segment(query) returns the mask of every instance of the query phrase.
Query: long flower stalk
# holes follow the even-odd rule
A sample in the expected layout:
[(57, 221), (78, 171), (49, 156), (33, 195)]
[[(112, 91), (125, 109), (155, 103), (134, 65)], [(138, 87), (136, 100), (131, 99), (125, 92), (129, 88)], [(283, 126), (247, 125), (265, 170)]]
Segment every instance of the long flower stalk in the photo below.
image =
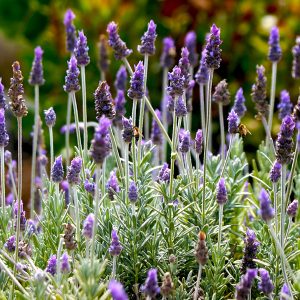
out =
[(268, 126), (271, 132), (272, 130), (272, 125), (274, 109), (275, 99), (276, 86), (277, 68), (277, 62), (273, 62), (272, 65), (272, 72), (271, 87), (270, 102), (270, 106), (268, 120)]
[(224, 205), (219, 205), (219, 219), (218, 234), (218, 252), (220, 253), (221, 238), (222, 228), (223, 215), (223, 211)]
[(277, 183), (273, 183), (274, 202), (275, 216), (275, 231), (277, 237), (278, 235), (279, 228), (278, 219), (278, 206), (277, 189)]
[[(204, 84), (201, 83), (199, 87), (200, 101), (200, 106), (201, 122), (201, 127), (203, 131), (204, 134), (205, 128), (205, 113), (206, 115), (205, 109), (205, 105), (204, 101), (205, 103), (204, 96)], [(205, 138), (205, 134), (203, 137)]]
[(124, 160), (125, 178), (125, 199), (128, 199), (129, 180), (129, 145), (126, 143), (124, 143), (124, 148), (125, 146), (124, 153)]
[(72, 98), (70, 93), (68, 93), (67, 113), (66, 118), (66, 131), (65, 138), (66, 156), (66, 165), (69, 166), (70, 162), (70, 141), (69, 143), (70, 135), (70, 130), (71, 116), (72, 102)]
[[(137, 164), (136, 147), (136, 140), (135, 136), (133, 136), (132, 141), (132, 156), (133, 168), (134, 180), (136, 183), (137, 179)], [(132, 114), (132, 120), (133, 126), (136, 126), (136, 116), (137, 104), (137, 100), (135, 99), (133, 99)]]
[(80, 225), (80, 213), (78, 197), (78, 193), (76, 187), (77, 186), (72, 186), (73, 197), (74, 201), (75, 210), (75, 214), (76, 232), (76, 239), (79, 244), (81, 236)]
[(117, 260), (117, 256), (115, 255), (113, 256), (112, 269), (112, 277), (113, 279), (116, 278), (116, 272)]
[(117, 163), (118, 169), (121, 175), (121, 179), (122, 178), (124, 177), (124, 173), (120, 157), (118, 150), (117, 142), (115, 136), (114, 132), (112, 127), (109, 128), (111, 142), (112, 144), (112, 150)]
[(223, 104), (221, 103), (219, 103), (219, 120), (220, 124), (221, 140), (221, 156), (222, 164), (224, 164), (225, 156), (225, 132), (224, 125), (223, 108)]
[(267, 141), (270, 141), (266, 144), (269, 145), (270, 145), (272, 150), (273, 155), (275, 155), (275, 149), (273, 139), (272, 140), (270, 129), (268, 125), (265, 117), (263, 116), (261, 116), (261, 119), (266, 133), (267, 139)]
[(83, 132), (84, 147), (83, 154), (84, 160), (86, 160), (88, 156), (88, 138), (87, 119), (87, 108), (86, 89), (86, 85), (85, 70), (85, 66), (83, 65), (81, 65), (81, 77), (82, 95), (82, 102), (83, 116), (84, 134)]
[[(167, 112), (167, 108), (165, 104), (166, 96), (166, 90), (168, 83), (168, 69), (169, 68), (165, 67), (163, 69), (163, 76), (162, 89), (163, 87), (161, 104), (162, 106), (162, 123), (167, 132), (168, 131)], [(163, 139), (163, 144), (162, 148), (163, 152), (162, 157), (162, 161), (164, 162), (166, 161), (167, 149), (167, 144), (165, 139)]]
[(60, 259), (62, 251), (63, 245), (63, 241), (65, 240), (61, 237), (59, 241), (59, 243), (57, 253), (57, 260), (56, 264), (57, 274), (57, 278), (58, 284), (60, 284), (61, 278), (61, 264)]
[(9, 175), (11, 179), (13, 189), (13, 193), (16, 200), (18, 198), (18, 194), (15, 180), (13, 172), (12, 165), (13, 164), (9, 163), (8, 168)]
[(4, 147), (0, 147), (0, 153), (1, 173), (1, 203), (3, 214), (4, 217), (5, 215), (5, 173), (4, 156), (4, 151), (5, 153)]
[(234, 135), (231, 135), (229, 143), (229, 145), (226, 155), (224, 163), (223, 163), (221, 172), (220, 177), (221, 178), (223, 177), (227, 164), (228, 160), (229, 160), (232, 147), (234, 138)]
[(49, 131), (50, 147), (50, 164), (51, 162), (50, 166), (52, 167), (54, 162), (54, 143), (53, 134), (53, 130), (52, 126), (49, 126)]
[(197, 300), (198, 298), (198, 296), (199, 286), (202, 274), (202, 268), (203, 268), (201, 264), (199, 264), (199, 266), (197, 278), (195, 289), (194, 293), (193, 300)]
[(285, 217), (286, 211), (285, 206), (286, 208), (285, 199), (285, 190), (286, 176), (286, 172), (287, 168), (286, 164), (282, 164), (281, 173), (281, 207), (280, 218), (281, 222), (280, 229), (280, 244), (283, 249), (284, 249), (284, 239), (285, 233), (284, 235), (285, 229)]

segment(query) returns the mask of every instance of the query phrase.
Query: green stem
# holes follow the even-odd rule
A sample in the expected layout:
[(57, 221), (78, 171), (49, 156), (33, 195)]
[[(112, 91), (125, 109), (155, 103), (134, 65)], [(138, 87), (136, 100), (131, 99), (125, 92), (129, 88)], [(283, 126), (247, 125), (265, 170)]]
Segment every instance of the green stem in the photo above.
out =
[(71, 116), (72, 98), (70, 93), (68, 93), (68, 100), (67, 109), (66, 124), (67, 128), (66, 126), (65, 144), (66, 142), (65, 148), (66, 146), (66, 163), (68, 167), (70, 164), (70, 144), (69, 140), (70, 136), (70, 128)]
[(12, 164), (10, 162), (8, 168), (8, 169), (11, 182), (12, 182), (14, 196), (15, 198), (13, 199), (18, 199), (18, 195), (16, 185), (14, 176), (12, 168)]
[(117, 256), (114, 255), (113, 257), (112, 268), (112, 277), (113, 279), (116, 278), (116, 267), (117, 263), (116, 265), (117, 260)]
[(74, 113), (74, 116), (76, 129), (77, 143), (80, 155), (82, 158), (82, 148), (80, 132), (79, 123), (79, 119), (77, 106), (75, 92), (71, 92), (72, 101)]
[(220, 178), (222, 178), (224, 174), (228, 160), (229, 160), (230, 155), (233, 142), (234, 135), (231, 135), (229, 143), (229, 147), (227, 151), (224, 163), (221, 171)]
[(199, 264), (198, 274), (196, 283), (194, 295), (193, 300), (197, 300), (198, 298), (199, 285), (200, 283), (202, 272), (202, 266), (203, 265)]
[(277, 62), (273, 62), (272, 65), (272, 74), (271, 87), (270, 100), (270, 104), (268, 122), (268, 126), (271, 132), (272, 128), (272, 126), (274, 107), (275, 100), (276, 84), (277, 66)]
[(224, 164), (225, 156), (225, 132), (224, 125), (223, 108), (223, 104), (221, 103), (219, 103), (219, 120), (220, 124), (221, 142), (221, 155), (222, 165)]
[(80, 242), (81, 237), (80, 224), (80, 211), (79, 207), (78, 194), (76, 190), (76, 186), (72, 186), (71, 188), (73, 192), (74, 202), (75, 210), (76, 228), (76, 238), (78, 245)]
[(223, 212), (223, 208), (225, 207), (221, 204), (220, 206), (219, 204), (219, 226), (218, 230), (219, 228), (218, 233), (218, 252), (220, 253), (221, 238), (222, 228)]
[(198, 153), (197, 152), (195, 157), (196, 163), (196, 171), (195, 186), (195, 191), (197, 192), (199, 188), (200, 184), (200, 158)]
[(281, 217), (280, 236), (280, 243), (282, 248), (284, 249), (284, 239), (285, 233), (284, 235), (285, 229), (284, 231), (285, 223), (285, 191), (286, 173), (286, 164), (282, 164), (281, 173), (281, 213), (280, 217)]
[(3, 214), (3, 218), (5, 215), (5, 174), (4, 157), (4, 147), (0, 147), (1, 156), (0, 160), (1, 160), (0, 164), (1, 162), (1, 202)]
[(59, 241), (58, 249), (57, 254), (57, 261), (56, 265), (57, 271), (57, 277), (58, 285), (60, 285), (61, 277), (61, 266), (60, 261), (63, 245), (64, 239), (61, 237)]
[[(270, 144), (274, 156), (275, 154), (275, 150), (273, 140), (271, 136), (270, 129), (264, 116), (261, 116), (261, 118), (263, 125), (264, 126), (267, 138), (267, 142), (268, 140)], [(268, 142), (267, 145), (269, 145)]]
[[(162, 123), (167, 132), (168, 130), (167, 113), (167, 109), (165, 101), (166, 97), (166, 90), (168, 83), (168, 68), (164, 67), (163, 70), (163, 80), (162, 87), (163, 85), (162, 103), (162, 107), (163, 121)], [(167, 151), (167, 144), (165, 139), (163, 139), (163, 145), (162, 149), (163, 149), (162, 161), (164, 162), (166, 161)]]
[(120, 172), (121, 178), (125, 177), (124, 176), (123, 168), (122, 165), (119, 153), (117, 144), (113, 130), (112, 126), (109, 127), (111, 141), (112, 143), (112, 148), (114, 156), (115, 157), (119, 172)]
[[(184, 125), (184, 130), (186, 130), (187, 132), (188, 128), (188, 114), (187, 114), (183, 117)], [(182, 96), (184, 104), (187, 105), (186, 92), (185, 88)], [(174, 108), (176, 107), (175, 105)]]
[(279, 227), (278, 220), (278, 209), (277, 188), (277, 183), (273, 183), (273, 187), (274, 199), (275, 217), (275, 228), (276, 236), (278, 236)]
[(50, 168), (54, 167), (53, 166), (54, 160), (54, 148), (53, 133), (53, 129), (51, 125), (49, 128), (50, 147)]
[(201, 121), (201, 125), (203, 133), (203, 137), (206, 138), (204, 137), (205, 129), (205, 111), (204, 94), (204, 84), (200, 84), (199, 90), (200, 96), (200, 105)]
[[(131, 146), (132, 154), (133, 170), (134, 178), (135, 183), (137, 180), (137, 171), (136, 158), (137, 160), (136, 153), (136, 139), (134, 136), (132, 139), (132, 148)], [(137, 100), (135, 99), (133, 99), (132, 116), (133, 127), (134, 126), (136, 126), (136, 116), (137, 104)]]
[(128, 199), (129, 180), (129, 144), (127, 143), (125, 143), (124, 160), (125, 160), (124, 164), (125, 172), (125, 199)]
[(85, 70), (85, 66), (81, 66), (81, 74), (82, 92), (82, 102), (83, 114), (84, 132), (83, 136), (84, 140), (84, 156), (83, 156), (85, 160), (88, 158), (88, 139), (87, 120), (87, 109), (86, 90), (86, 85)]

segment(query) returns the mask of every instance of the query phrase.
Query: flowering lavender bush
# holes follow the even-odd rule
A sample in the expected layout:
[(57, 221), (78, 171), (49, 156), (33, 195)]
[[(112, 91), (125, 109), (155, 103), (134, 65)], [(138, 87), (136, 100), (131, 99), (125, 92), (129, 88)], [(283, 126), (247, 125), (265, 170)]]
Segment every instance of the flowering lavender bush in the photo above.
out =
[[(160, 109), (154, 110), (150, 101), (151, 91), (147, 89), (147, 73), (156, 49), (155, 44), (162, 40), (154, 22), (150, 21), (137, 49), (143, 58), (132, 67), (128, 59), (133, 50), (129, 49), (118, 33), (123, 31), (115, 22), (109, 23), (107, 30), (109, 44), (122, 65), (116, 76), (115, 84), (102, 80), (93, 88), (97, 120), (91, 120), (86, 104), (85, 68), (98, 63), (88, 56), (89, 42), (83, 31), (76, 32), (74, 14), (69, 9), (65, 16), (67, 48), (72, 53), (65, 83), (60, 85), (68, 94), (68, 119), (66, 139), (71, 131), (70, 114), (73, 105), (77, 140), (77, 145), (71, 145), (67, 139), (65, 152), (54, 154), (55, 143), (50, 133), (51, 157), (50, 173), (46, 169), (48, 151), (43, 147), (39, 109), (36, 109), (34, 167), (29, 219), (25, 213), (22, 200), (22, 159), (22, 118), (26, 117), (27, 111), (20, 63), (13, 62), (13, 75), (8, 93), (11, 109), (18, 123), (18, 175), (15, 161), (4, 149), (9, 141), (4, 88), (0, 81), (0, 91), (1, 213), (0, 286), (3, 298), (11, 296), (17, 299), (112, 299), (116, 300), (137, 299), (263, 299), (300, 299), (300, 261), (298, 200), (300, 196), (300, 174), (297, 162), (300, 144), (299, 104), (293, 109), (287, 90), (281, 96), (281, 102), (278, 107), (282, 124), (275, 144), (266, 119), (273, 114), (274, 104), (270, 105), (264, 66), (257, 67), (258, 76), (252, 90), (252, 98), (266, 131), (266, 141), (262, 141), (257, 153), (257, 159), (250, 167), (243, 149), (243, 139), (247, 137), (248, 130), (241, 120), (246, 112), (245, 97), (242, 87), (238, 89), (229, 114), (224, 116), (223, 106), (230, 104), (229, 83), (224, 79), (218, 83), (213, 81), (215, 72), (222, 67), (222, 30), (213, 24), (198, 66), (197, 37), (194, 32), (188, 32), (179, 62), (174, 67), (176, 48), (172, 38), (165, 38), (161, 62), (163, 68), (162, 101)], [(211, 100), (219, 104), (219, 119), (222, 136), (220, 143), (221, 152), (209, 146), (215, 137), (211, 135)], [(35, 88), (36, 103), (43, 80), (42, 50), (39, 46), (29, 80)], [(276, 27), (271, 33), (269, 58), (273, 64), (282, 63), (285, 58), (279, 44), (279, 32)], [(195, 68), (195, 81), (200, 85), (201, 120), (191, 123), (191, 100), (195, 83), (193, 79)], [(102, 64), (107, 57), (105, 37), (101, 36), (100, 46), (102, 79), (109, 73), (109, 63)], [(55, 111), (51, 108), (45, 112), (47, 126), (55, 131)], [(93, 139), (88, 140), (87, 127), (94, 127)], [(276, 81), (272, 81), (271, 94), (276, 93)], [(77, 105), (83, 105), (83, 116), (79, 116)], [(82, 97), (74, 95), (82, 88)], [(83, 118), (83, 133), (79, 129)], [(75, 152), (72, 161), (68, 155)], [(125, 109), (125, 101), (131, 109)], [(226, 127), (229, 137), (225, 139)], [(6, 178), (8, 191), (4, 188)]]

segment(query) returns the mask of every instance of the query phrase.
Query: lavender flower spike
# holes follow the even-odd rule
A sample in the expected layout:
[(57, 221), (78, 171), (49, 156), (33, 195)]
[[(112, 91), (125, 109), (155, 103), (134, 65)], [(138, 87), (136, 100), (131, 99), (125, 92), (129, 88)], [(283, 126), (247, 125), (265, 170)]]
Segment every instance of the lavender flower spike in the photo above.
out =
[(214, 23), (211, 28), (210, 33), (207, 38), (206, 40), (206, 44), (205, 49), (206, 50), (205, 55), (205, 62), (206, 66), (210, 69), (217, 69), (220, 67), (221, 59), (221, 51), (220, 46), (222, 42), (220, 38), (220, 30)]
[(269, 43), (268, 41), (269, 46), (269, 50), (268, 59), (274, 63), (274, 62), (278, 62), (281, 58), (282, 54), (282, 51), (280, 47), (279, 40), (279, 31), (277, 27), (275, 26), (273, 27), (272, 27), (269, 38)]
[(30, 74), (29, 80), (29, 84), (34, 85), (43, 85), (45, 81), (43, 77), (43, 70), (42, 59), (43, 51), (41, 47), (39, 46), (35, 48), (35, 55)]
[(119, 69), (116, 75), (116, 79), (114, 83), (116, 90), (120, 90), (124, 91), (126, 90), (127, 76), (127, 72), (125, 66), (122, 65)]
[(90, 240), (91, 238), (92, 240), (93, 225), (95, 221), (95, 219), (94, 214), (90, 213), (84, 221), (83, 224), (83, 228), (82, 233), (85, 238)]
[[(162, 145), (163, 141), (163, 136), (161, 132), (160, 128), (157, 123), (155, 119), (153, 118), (152, 122), (151, 139), (154, 145)], [(156, 108), (155, 112), (158, 118), (161, 120), (161, 112), (157, 109)]]
[(9, 141), (9, 137), (6, 130), (5, 112), (3, 108), (0, 108), (0, 147), (4, 147), (3, 148), (7, 146)]
[(209, 75), (208, 69), (205, 63), (206, 50), (204, 49), (201, 56), (199, 68), (196, 74), (195, 75), (195, 80), (199, 85), (202, 84), (204, 85), (208, 83)]
[(138, 192), (137, 187), (134, 181), (131, 181), (129, 185), (128, 192), (128, 198), (130, 202), (135, 203), (138, 199)]
[(99, 38), (98, 49), (98, 64), (100, 71), (105, 73), (107, 72), (109, 68), (110, 62), (108, 54), (108, 50), (107, 39), (105, 35), (101, 34)]
[(267, 296), (271, 295), (274, 289), (274, 286), (270, 278), (269, 273), (268, 271), (262, 268), (259, 269), (259, 274), (261, 279), (259, 283), (258, 284), (258, 289), (264, 293)]
[(274, 161), (276, 162), (274, 163), (271, 170), (270, 171), (270, 181), (273, 183), (277, 183), (281, 175), (281, 165), (278, 161)]
[(5, 96), (4, 91), (4, 85), (2, 83), (2, 79), (0, 76), (0, 109), (2, 109), (6, 110), (7, 108)]
[(72, 56), (68, 62), (68, 69), (66, 73), (65, 80), (65, 84), (63, 87), (65, 92), (69, 93), (72, 92), (76, 92), (80, 90), (79, 79), (78, 80), (79, 74), (79, 70), (77, 66), (77, 61), (74, 55), (72, 55)]
[(119, 256), (123, 248), (119, 241), (119, 238), (117, 234), (117, 231), (113, 229), (111, 234), (112, 240), (109, 249), (109, 253), (113, 256)]
[(177, 117), (183, 117), (187, 115), (187, 108), (185, 104), (182, 96), (180, 95), (178, 98), (177, 103), (176, 101), (175, 113)]
[(76, 157), (71, 161), (71, 165), (68, 168), (67, 174), (67, 178), (68, 182), (70, 185), (75, 184), (79, 184), (80, 182), (80, 173), (82, 165), (82, 160), (80, 157)]
[(174, 98), (175, 96), (179, 96), (183, 95), (184, 87), (184, 77), (182, 74), (181, 69), (177, 66), (175, 66), (172, 71), (168, 73), (169, 85), (167, 88), (167, 90), (168, 94)]
[(224, 178), (220, 178), (219, 183), (218, 181), (217, 192), (216, 199), (217, 197), (217, 203), (220, 205), (224, 205), (227, 201), (228, 200), (227, 191), (225, 183), (225, 179)]
[(123, 126), (122, 135), (123, 140), (125, 143), (129, 143), (131, 142), (134, 135), (132, 119), (130, 118), (128, 119), (124, 117), (123, 116), (122, 121)]
[(243, 94), (243, 89), (241, 88), (240, 87), (235, 96), (235, 100), (233, 108), (235, 112), (236, 112), (240, 119), (241, 118), (242, 118), (247, 110), (245, 104), (245, 98)]
[(170, 180), (170, 171), (169, 167), (167, 163), (164, 163), (161, 169), (158, 174), (158, 177), (157, 178), (159, 182), (169, 182)]
[(288, 115), (290, 115), (292, 112), (293, 106), (290, 100), (290, 96), (288, 92), (289, 91), (283, 90), (280, 94), (280, 102), (277, 107), (279, 111), (279, 119), (281, 120)]
[(138, 52), (144, 55), (146, 54), (150, 55), (154, 55), (155, 53), (155, 41), (157, 36), (156, 31), (156, 25), (152, 19), (148, 24), (148, 29), (144, 34), (141, 39), (141, 45), (138, 46)]
[(66, 45), (67, 51), (71, 52), (72, 53), (75, 47), (76, 41), (76, 31), (73, 21), (75, 19), (75, 15), (71, 9), (68, 9), (65, 14), (64, 18), (64, 22), (66, 33)]
[(4, 246), (7, 250), (9, 252), (13, 252), (15, 251), (16, 243), (16, 239), (14, 235), (12, 236), (10, 236), (5, 243)]
[(202, 153), (203, 141), (203, 133), (201, 129), (198, 129), (196, 133), (194, 144), (195, 150), (198, 155), (200, 155)]
[(49, 127), (53, 127), (55, 125), (56, 119), (56, 115), (54, 110), (53, 107), (50, 107), (48, 110), (44, 110), (45, 120), (46, 125)]
[(141, 60), (136, 66), (135, 64), (135, 69), (130, 81), (130, 87), (127, 94), (129, 98), (134, 99), (141, 100), (144, 96), (144, 68), (143, 63)]
[(187, 153), (189, 151), (191, 144), (190, 132), (188, 131), (183, 130), (183, 131), (179, 145), (179, 151), (183, 153)]
[(230, 134), (234, 134), (239, 132), (239, 125), (240, 121), (238, 116), (234, 110), (232, 109), (229, 114), (227, 119), (228, 121), (228, 131)]
[(284, 285), (282, 287), (280, 294), (280, 300), (290, 300), (291, 293), (289, 288), (287, 284), (285, 282)]
[(87, 39), (83, 31), (79, 31), (78, 37), (77, 39), (76, 46), (74, 50), (74, 54), (77, 60), (78, 65), (81, 66), (87, 66), (90, 62), (90, 58), (88, 54), (89, 47), (87, 45)]
[(184, 43), (186, 48), (188, 49), (189, 55), (189, 60), (190, 64), (194, 67), (197, 65), (198, 61), (198, 56), (196, 47), (197, 45), (197, 37), (195, 32), (193, 31), (191, 31), (186, 34)]
[(173, 64), (174, 66), (174, 59), (176, 55), (176, 49), (174, 41), (171, 37), (167, 37), (163, 39), (163, 48), (162, 53), (160, 59), (160, 63), (163, 68), (170, 68)]
[(296, 217), (297, 212), (298, 208), (298, 199), (297, 201), (296, 199), (292, 201), (289, 205), (287, 209), (287, 215), (292, 218), (295, 217)]
[(157, 269), (151, 269), (148, 271), (147, 278), (145, 283), (146, 284), (141, 287), (141, 290), (145, 295), (150, 297), (151, 299), (156, 297), (156, 295), (160, 293), (160, 289), (158, 285), (157, 276)]
[(224, 80), (220, 81), (215, 88), (215, 91), (213, 95), (212, 96), (212, 100), (217, 103), (221, 103), (224, 105), (228, 105), (230, 102), (230, 94), (228, 88), (228, 84), (225, 78)]
[(236, 295), (235, 293), (236, 300), (247, 300), (250, 293), (253, 282), (253, 281), (257, 275), (257, 270), (255, 269), (248, 269), (245, 275), (243, 275), (240, 282), (236, 287)]
[(292, 49), (293, 58), (292, 75), (293, 78), (298, 79), (300, 78), (300, 37), (297, 37), (296, 40), (296, 44)]
[(50, 273), (53, 277), (56, 273), (57, 271), (57, 260), (56, 255), (53, 255), (49, 258), (48, 263), (46, 268), (46, 272)]
[(179, 66), (181, 70), (181, 74), (184, 78), (184, 88), (187, 89), (189, 85), (190, 79), (190, 72), (189, 74), (190, 69), (189, 52), (187, 48), (185, 46), (181, 51), (181, 58), (180, 58), (178, 66)]
[(60, 261), (61, 272), (67, 274), (65, 273), (69, 273), (71, 269), (69, 261), (69, 258), (67, 252), (63, 252), (65, 253), (61, 256)]
[(108, 42), (110, 46), (111, 47), (112, 47), (114, 51), (114, 55), (117, 60), (122, 60), (122, 59), (127, 57), (128, 56), (132, 53), (132, 50), (128, 49), (124, 41), (122, 41), (118, 33), (118, 27), (116, 23), (114, 22), (110, 22), (107, 27), (107, 32), (109, 36), (109, 38)]
[(114, 193), (118, 193), (120, 190), (120, 189), (115, 172), (113, 171), (111, 171), (110, 176), (107, 182), (106, 187), (108, 194), (108, 196), (110, 200), (114, 200)]
[(123, 90), (118, 90), (117, 93), (117, 95), (114, 100), (115, 108), (115, 117), (113, 120), (114, 125), (118, 126), (121, 130), (122, 126), (122, 119), (126, 112), (125, 104), (126, 102), (125, 96)]
[(51, 177), (53, 182), (59, 183), (63, 181), (64, 173), (62, 161), (62, 157), (61, 155), (56, 158), (51, 170)]
[(110, 292), (113, 300), (128, 300), (128, 297), (122, 285), (122, 284), (117, 281), (113, 279), (109, 282), (108, 289)]
[(271, 205), (271, 201), (269, 196), (265, 189), (262, 188), (259, 196), (260, 206), (260, 212), (262, 219), (266, 222), (268, 222), (274, 218), (275, 213), (273, 208)]

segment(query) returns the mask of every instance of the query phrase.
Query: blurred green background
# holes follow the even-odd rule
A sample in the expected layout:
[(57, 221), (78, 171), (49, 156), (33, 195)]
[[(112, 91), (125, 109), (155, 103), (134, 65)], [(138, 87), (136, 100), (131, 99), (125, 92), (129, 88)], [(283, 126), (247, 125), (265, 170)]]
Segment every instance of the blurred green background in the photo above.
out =
[[(64, 145), (64, 138), (59, 132), (60, 127), (64, 124), (66, 116), (67, 96), (63, 90), (64, 78), (67, 65), (68, 54), (65, 49), (65, 32), (62, 18), (67, 8), (71, 8), (76, 14), (75, 25), (78, 30), (83, 29), (87, 36), (90, 49), (91, 62), (87, 68), (87, 90), (90, 120), (94, 120), (93, 93), (97, 86), (100, 76), (97, 66), (97, 43), (100, 34), (106, 34), (106, 26), (112, 19), (119, 24), (121, 36), (135, 53), (128, 58), (131, 64), (137, 63), (143, 57), (135, 50), (149, 20), (153, 19), (157, 25), (158, 38), (156, 43), (157, 53), (150, 60), (148, 85), (153, 106), (158, 106), (161, 99), (161, 85), (162, 71), (159, 64), (162, 40), (166, 36), (172, 36), (176, 42), (178, 59), (186, 31), (195, 30), (197, 34), (198, 49), (200, 53), (206, 35), (212, 23), (216, 23), (221, 29), (222, 47), (222, 65), (215, 73), (214, 84), (224, 78), (228, 80), (233, 102), (235, 92), (241, 85), (244, 89), (249, 111), (242, 121), (253, 133), (245, 138), (246, 150), (250, 157), (264, 136), (262, 124), (254, 119), (255, 112), (250, 97), (251, 86), (255, 79), (255, 64), (264, 64), (268, 78), (268, 83), (270, 87), (271, 64), (267, 59), (269, 29), (276, 24), (280, 30), (283, 57), (278, 66), (276, 102), (281, 89), (286, 89), (290, 92), (292, 101), (297, 101), (299, 83), (291, 77), (292, 56), (291, 50), (300, 31), (300, 0), (263, 0), (259, 1), (247, 0), (180, 0), (152, 1), (140, 0), (132, 1), (102, 0), (76, 0), (72, 1), (52, 0), (0, 0), (0, 74), (7, 89), (11, 75), (11, 65), (14, 60), (20, 60), (25, 80), (26, 98), (31, 109), (24, 121), (24, 146), (29, 158), (31, 151), (31, 142), (30, 133), (33, 122), (33, 88), (27, 84), (33, 56), (33, 50), (39, 44), (44, 50), (44, 72), (46, 83), (40, 90), (41, 110), (53, 106), (57, 113), (57, 124), (54, 129), (55, 139), (55, 150), (59, 151)], [(111, 55), (111, 67), (107, 78), (112, 87), (112, 91), (114, 96), (113, 83), (116, 72), (120, 65)], [(16, 145), (14, 135), (16, 123), (13, 117), (8, 117), (11, 137), (10, 149), (14, 149)], [(198, 89), (195, 88), (193, 102), (195, 115), (199, 113)], [(217, 126), (218, 122), (217, 107), (213, 107), (213, 117)], [(274, 120), (273, 135), (278, 131), (279, 122)], [(200, 125), (196, 119), (192, 125), (195, 131)]]

